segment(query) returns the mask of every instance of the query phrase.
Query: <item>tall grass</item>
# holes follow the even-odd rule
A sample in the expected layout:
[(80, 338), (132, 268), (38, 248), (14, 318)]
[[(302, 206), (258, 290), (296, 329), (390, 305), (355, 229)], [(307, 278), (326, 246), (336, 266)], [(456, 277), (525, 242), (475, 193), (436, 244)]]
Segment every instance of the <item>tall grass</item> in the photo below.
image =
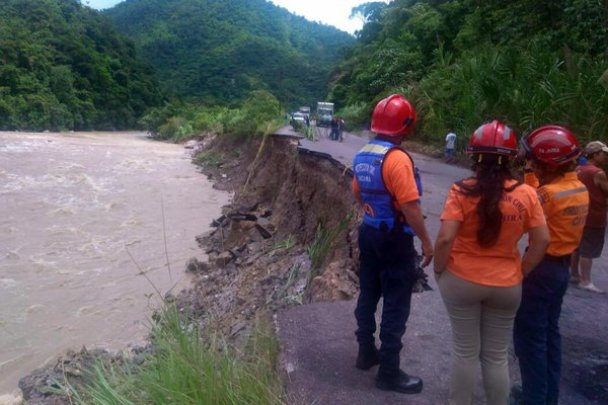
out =
[(307, 251), (311, 261), (311, 280), (317, 274), (321, 266), (324, 262), (337, 237), (343, 233), (347, 228), (353, 217), (353, 212), (336, 225), (325, 229), (321, 224), (318, 224), (315, 235), (315, 238), (308, 247)]
[(85, 389), (77, 393), (75, 402), (82, 404), (138, 404), (181, 404), (213, 405), (220, 404), (282, 404), (282, 387), (276, 368), (279, 345), (268, 322), (258, 320), (246, 347), (241, 353), (229, 346), (217, 335), (202, 336), (198, 328), (187, 322), (176, 307), (168, 306), (152, 329), (152, 343), (153, 351), (141, 366), (119, 368), (98, 363)]
[(455, 61), (448, 54), (441, 57), (433, 70), (420, 82), (398, 90), (412, 96), (419, 112), (420, 119), (417, 131), (427, 140), (442, 143), (447, 129), (453, 129), (466, 136), (482, 123), (496, 118), (503, 120), (521, 133), (546, 124), (560, 124), (571, 128), (583, 143), (593, 139), (603, 139), (608, 130), (608, 93), (604, 78), (608, 63), (605, 58), (579, 55), (564, 51), (560, 54), (550, 51), (540, 42), (533, 42), (522, 48), (487, 47), (464, 53)]

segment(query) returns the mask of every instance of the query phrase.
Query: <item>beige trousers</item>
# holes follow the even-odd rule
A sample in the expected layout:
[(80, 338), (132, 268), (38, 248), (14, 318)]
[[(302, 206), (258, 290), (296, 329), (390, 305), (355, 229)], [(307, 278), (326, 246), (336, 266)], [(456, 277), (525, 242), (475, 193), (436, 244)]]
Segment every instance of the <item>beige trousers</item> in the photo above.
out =
[(512, 338), (513, 322), (521, 300), (521, 285), (510, 287), (490, 287), (470, 282), (455, 276), (446, 270), (439, 278), (438, 285), (451, 322), (453, 339), (451, 379), (450, 384), (449, 403), (455, 405), (470, 405), (473, 399), (478, 361), (481, 361), (483, 382), (488, 405), (508, 405), (510, 386), (508, 364), (508, 347)]

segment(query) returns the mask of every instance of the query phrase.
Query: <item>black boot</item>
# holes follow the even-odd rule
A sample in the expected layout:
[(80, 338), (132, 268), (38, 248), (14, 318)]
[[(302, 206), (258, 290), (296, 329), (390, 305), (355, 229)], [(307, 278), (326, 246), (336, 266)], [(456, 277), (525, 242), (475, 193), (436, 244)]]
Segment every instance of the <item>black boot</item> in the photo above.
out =
[(382, 390), (393, 391), (408, 394), (416, 394), (421, 392), (423, 387), (423, 382), (419, 377), (410, 376), (401, 370), (399, 370), (397, 374), (391, 376), (383, 375), (379, 373), (376, 377), (376, 387)]
[(356, 362), (356, 368), (363, 370), (368, 370), (379, 363), (378, 351), (375, 346), (359, 346), (358, 356)]

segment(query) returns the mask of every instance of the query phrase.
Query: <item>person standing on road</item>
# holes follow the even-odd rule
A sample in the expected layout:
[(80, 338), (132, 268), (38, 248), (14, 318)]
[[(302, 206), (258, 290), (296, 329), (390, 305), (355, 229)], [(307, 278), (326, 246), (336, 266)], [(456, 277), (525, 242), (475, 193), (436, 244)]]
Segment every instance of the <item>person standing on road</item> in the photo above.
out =
[[(523, 275), (529, 273), (542, 259), (549, 240), (549, 235), (541, 205), (535, 189), (515, 180), (510, 168), (511, 160), (517, 153), (517, 142), (514, 131), (497, 120), (480, 126), (473, 134), (465, 152), (472, 157), (474, 176), (455, 183), (449, 193), (441, 216), (442, 224), (435, 243), (434, 271), (439, 288), (451, 322), (453, 342), (449, 403), (455, 405), (471, 405), (473, 397), (478, 364), (480, 360), (487, 403), (494, 405), (507, 405), (509, 400), (508, 348), (511, 340), (515, 315), (521, 300), (521, 286)], [(525, 233), (529, 234), (530, 247), (522, 258), (518, 250), (518, 242)]]
[(558, 404), (561, 370), (561, 336), (559, 330), (559, 322), (563, 297), (568, 286), (570, 257), (580, 243), (589, 205), (589, 195), (583, 183), (578, 180), (575, 168), (580, 149), (578, 141), (571, 131), (559, 126), (550, 125), (538, 128), (521, 140), (522, 147), (534, 175), (539, 181), (538, 193), (550, 233), (550, 242), (544, 257), (538, 265), (524, 278), (522, 290), (522, 301), (516, 316), (514, 328), (514, 344), (519, 363), (523, 388), (523, 405)]
[[(376, 386), (380, 389), (412, 394), (421, 392), (424, 384), (420, 378), (408, 375), (400, 369), (400, 354), (405, 326), (409, 316), (412, 290), (416, 277), (416, 252), (414, 246), (414, 235), (422, 241), (423, 267), (429, 265), (433, 255), (433, 246), (425, 225), (420, 204), (421, 188), (420, 178), (408, 153), (399, 146), (404, 138), (412, 132), (416, 119), (416, 113), (409, 101), (400, 95), (392, 95), (378, 102), (372, 114), (371, 130), (377, 135), (355, 155), (353, 166), (354, 174), (353, 190), (364, 211), (363, 222), (359, 228), (360, 270), (360, 293), (355, 311), (357, 323), (356, 335), (359, 346), (356, 367), (365, 371), (380, 363), (376, 378)], [(380, 297), (383, 297), (382, 321), (380, 327), (381, 350), (376, 349), (374, 334), (376, 329), (375, 314)]]
[(603, 293), (604, 291), (595, 286), (591, 279), (591, 274), (593, 259), (601, 257), (605, 238), (607, 218), (608, 179), (602, 167), (606, 162), (608, 146), (598, 141), (592, 141), (585, 147), (584, 154), (587, 159), (587, 164), (579, 166), (577, 170), (578, 179), (587, 187), (590, 196), (589, 212), (586, 220), (581, 243), (577, 251), (573, 256), (571, 274), (573, 281), (577, 282), (580, 288), (597, 293)]
[(450, 130), (446, 136), (445, 140), (446, 144), (444, 153), (447, 164), (448, 163), (452, 162), (455, 158), (455, 150), (457, 138), (457, 136), (454, 132)]
[(331, 121), (330, 128), (330, 139), (335, 141), (339, 139), (339, 118), (334, 116)]
[(339, 121), (339, 141), (342, 142), (344, 141), (343, 133), (345, 129), (345, 121), (340, 116)]

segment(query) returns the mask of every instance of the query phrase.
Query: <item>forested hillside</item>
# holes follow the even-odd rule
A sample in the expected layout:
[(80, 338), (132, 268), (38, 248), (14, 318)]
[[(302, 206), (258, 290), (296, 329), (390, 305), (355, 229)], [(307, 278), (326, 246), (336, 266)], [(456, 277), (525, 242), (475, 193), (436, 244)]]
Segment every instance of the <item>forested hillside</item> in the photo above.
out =
[(293, 107), (301, 103), (310, 104), (326, 96), (329, 73), (344, 56), (346, 50), (354, 44), (354, 37), (332, 27), (310, 22), (264, 0), (128, 0), (105, 12), (125, 34), (133, 38), (145, 56), (154, 66), (164, 89), (168, 92), (207, 104), (229, 104), (243, 100), (253, 90), (266, 90), (273, 94), (285, 105)]
[(158, 104), (160, 100), (157, 82), (150, 67), (137, 59), (134, 45), (117, 31), (109, 20), (99, 13), (81, 5), (78, 0), (1, 0), (0, 14), (0, 129), (62, 130), (71, 129), (118, 129), (134, 127), (137, 119), (147, 107)]
[(608, 132), (608, 63), (607, 58), (608, 2), (593, 0), (515, 0), (507, 2), (496, 0), (395, 0), (387, 5), (379, 1), (359, 6), (358, 12), (367, 18), (367, 23), (359, 34), (359, 42), (351, 56), (345, 60), (334, 74), (331, 96), (352, 120), (362, 122), (368, 117), (374, 102), (390, 92), (401, 91), (414, 100), (421, 114), (418, 131), (423, 137), (441, 139), (450, 127), (466, 135), (484, 121), (495, 118), (503, 119), (522, 132), (539, 125), (551, 122), (569, 126), (583, 139), (604, 138)]

